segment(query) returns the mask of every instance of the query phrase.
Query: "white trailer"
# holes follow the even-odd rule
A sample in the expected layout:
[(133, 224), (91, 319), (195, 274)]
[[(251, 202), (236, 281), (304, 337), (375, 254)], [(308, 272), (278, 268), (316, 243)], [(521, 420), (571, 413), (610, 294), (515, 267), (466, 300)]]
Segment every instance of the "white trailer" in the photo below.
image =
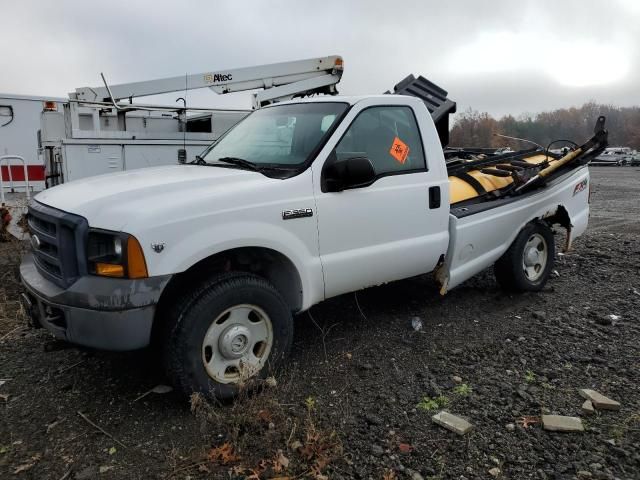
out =
[[(45, 185), (45, 176), (43, 159), (39, 150), (37, 133), (40, 127), (40, 118), (46, 102), (52, 108), (61, 109), (63, 104), (69, 100), (62, 98), (26, 95), (0, 94), (0, 157), (21, 157), (25, 160), (31, 189), (37, 191), (44, 189)], [(1, 161), (0, 178), (3, 188), (3, 193), (10, 194), (12, 190), (16, 192), (24, 192), (26, 187), (23, 165), (16, 158), (12, 158)]]

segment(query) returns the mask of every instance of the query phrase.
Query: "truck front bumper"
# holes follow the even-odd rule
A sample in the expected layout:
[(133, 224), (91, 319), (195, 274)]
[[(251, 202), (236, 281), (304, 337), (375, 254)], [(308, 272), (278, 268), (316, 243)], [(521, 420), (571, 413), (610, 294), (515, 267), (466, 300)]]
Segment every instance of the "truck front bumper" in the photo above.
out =
[(23, 259), (20, 268), (21, 280), (27, 292), (20, 297), (32, 325), (45, 328), (57, 338), (76, 344), (99, 349), (116, 351), (135, 350), (149, 345), (154, 315), (161, 293), (171, 277), (170, 275), (133, 280), (87, 276), (82, 277), (65, 290), (47, 279), (38, 272), (31, 254), (26, 254)]

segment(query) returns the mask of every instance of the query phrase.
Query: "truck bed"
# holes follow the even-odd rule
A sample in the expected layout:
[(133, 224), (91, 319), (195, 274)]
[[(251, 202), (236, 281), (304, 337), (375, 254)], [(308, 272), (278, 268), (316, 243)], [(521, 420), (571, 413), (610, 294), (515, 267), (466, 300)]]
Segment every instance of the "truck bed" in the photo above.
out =
[(572, 239), (583, 233), (587, 226), (589, 213), (588, 196), (589, 171), (585, 165), (557, 176), (549, 181), (545, 187), (530, 191), (518, 196), (504, 197), (468, 205), (453, 205), (450, 210), (449, 223), (449, 241), (447, 254), (444, 262), (436, 273), (443, 293), (490, 266), (506, 251), (524, 225), (535, 219), (546, 219), (553, 223), (559, 223), (568, 229), (566, 249), (570, 247)]

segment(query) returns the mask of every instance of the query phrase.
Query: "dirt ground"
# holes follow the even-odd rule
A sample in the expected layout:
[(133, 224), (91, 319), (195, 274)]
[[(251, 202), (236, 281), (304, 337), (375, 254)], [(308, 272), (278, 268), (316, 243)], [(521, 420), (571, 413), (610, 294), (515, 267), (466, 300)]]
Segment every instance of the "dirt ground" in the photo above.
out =
[[(174, 393), (150, 394), (135, 402), (140, 395), (165, 381), (148, 351), (120, 354), (80, 350), (52, 340), (45, 331), (24, 328), (17, 298), (20, 288), (14, 275), (19, 256), (15, 245), (0, 244), (0, 478), (68, 479), (163, 478), (315, 478), (399, 479), (564, 478), (640, 479), (640, 168), (592, 168), (591, 227), (569, 254), (558, 256), (554, 275), (542, 293), (509, 296), (498, 289), (490, 269), (441, 298), (427, 276), (394, 283), (327, 301), (297, 318), (294, 348), (289, 368), (276, 376), (277, 384), (228, 406), (210, 405), (198, 398), (186, 399)], [(592, 388), (622, 403), (621, 410), (582, 416), (579, 388)], [(535, 421), (544, 412), (583, 417), (584, 433), (547, 433)], [(462, 437), (433, 424), (430, 418), (442, 404), (450, 412), (466, 417), (476, 428)], [(423, 331), (412, 329), (412, 317), (421, 318)]]

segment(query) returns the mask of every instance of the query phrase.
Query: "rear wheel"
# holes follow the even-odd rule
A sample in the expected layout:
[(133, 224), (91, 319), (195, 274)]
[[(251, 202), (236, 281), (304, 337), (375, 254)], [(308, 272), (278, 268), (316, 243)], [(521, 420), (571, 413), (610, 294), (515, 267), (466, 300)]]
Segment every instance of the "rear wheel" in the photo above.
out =
[(494, 273), (499, 284), (504, 290), (517, 292), (532, 291), (538, 291), (542, 289), (548, 280), (554, 262), (555, 246), (553, 233), (547, 224), (539, 221), (526, 225), (520, 232), (510, 247), (494, 265)]
[(222, 400), (234, 398), (242, 387), (251, 386), (282, 364), (290, 349), (293, 335), (293, 323), (291, 311), (281, 296), (273, 286), (261, 277), (243, 273), (231, 273), (212, 279), (178, 302), (169, 316), (172, 320), (166, 331), (165, 344), (165, 364), (167, 372), (173, 383), (185, 393), (199, 392)]

